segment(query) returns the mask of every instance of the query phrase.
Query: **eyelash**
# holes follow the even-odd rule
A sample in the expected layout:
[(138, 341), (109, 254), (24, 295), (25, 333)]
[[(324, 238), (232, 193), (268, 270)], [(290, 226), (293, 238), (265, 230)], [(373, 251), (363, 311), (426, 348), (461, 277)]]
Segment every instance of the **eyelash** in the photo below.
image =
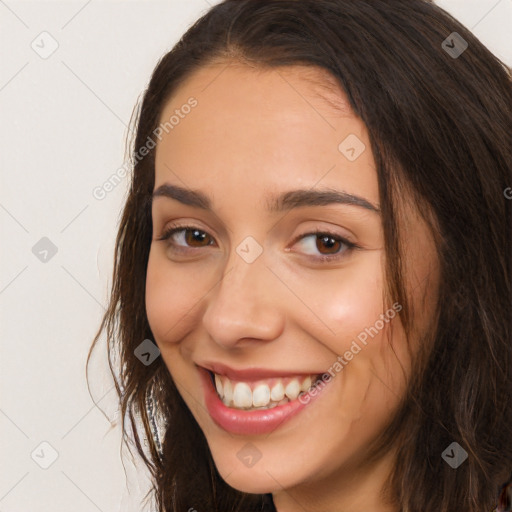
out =
[[(330, 256), (322, 255), (317, 257), (309, 256), (308, 254), (308, 258), (323, 262), (331, 262), (345, 257), (347, 252), (360, 248), (357, 244), (353, 243), (338, 235), (328, 230), (320, 230), (312, 232), (308, 232), (301, 235), (294, 239), (293, 244), (306, 237), (316, 235), (327, 235), (342, 243), (342, 244), (347, 247), (334, 255), (328, 255)], [(170, 225), (157, 240), (160, 241), (164, 241), (169, 240), (172, 236), (174, 234), (181, 231), (187, 231), (189, 230), (207, 234), (208, 233), (192, 225)], [(180, 248), (179, 251), (188, 252)], [(170, 245), (175, 245), (171, 243)]]

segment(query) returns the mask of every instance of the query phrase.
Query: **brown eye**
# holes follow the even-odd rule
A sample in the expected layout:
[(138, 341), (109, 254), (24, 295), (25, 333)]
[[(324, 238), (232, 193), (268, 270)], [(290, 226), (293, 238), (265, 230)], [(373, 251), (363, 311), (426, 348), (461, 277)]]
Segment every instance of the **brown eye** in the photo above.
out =
[[(334, 237), (330, 235), (324, 234), (320, 234), (322, 235), (317, 235), (316, 246), (320, 253), (329, 255), (331, 254), (335, 254), (339, 252), (340, 248), (343, 244), (341, 240)], [(327, 253), (322, 252), (323, 247), (327, 247)]]
[(191, 248), (198, 248), (205, 247), (212, 244), (213, 240), (207, 233), (193, 226), (170, 226), (157, 240), (171, 240), (170, 245), (177, 247), (179, 249), (190, 247)]
[[(209, 241), (209, 235), (202, 231), (197, 229), (182, 229), (185, 233), (185, 240), (186, 244), (193, 247), (195, 246), (202, 247), (205, 240)], [(209, 246), (209, 243), (205, 244)]]
[(323, 231), (316, 231), (304, 234), (296, 239), (295, 243), (302, 246), (302, 250), (293, 252), (300, 252), (305, 254), (309, 259), (326, 262), (340, 259), (346, 256), (353, 250), (359, 247), (358, 245), (345, 239), (341, 236), (336, 234)]

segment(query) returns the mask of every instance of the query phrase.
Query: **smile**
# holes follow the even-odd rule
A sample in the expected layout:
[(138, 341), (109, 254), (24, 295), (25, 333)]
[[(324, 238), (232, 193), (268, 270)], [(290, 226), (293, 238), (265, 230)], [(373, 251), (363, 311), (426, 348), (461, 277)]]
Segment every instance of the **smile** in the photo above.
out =
[[(215, 424), (224, 430), (233, 434), (246, 435), (256, 435), (269, 433), (278, 428), (314, 402), (331, 386), (325, 384), (319, 393), (315, 385), (321, 378), (324, 373), (281, 376), (271, 375), (271, 372), (252, 371), (238, 372), (231, 370), (224, 371), (225, 366), (215, 365), (215, 371), (197, 365), (201, 379), (206, 408)], [(229, 372), (229, 377), (224, 374)]]
[(218, 396), (227, 407), (244, 410), (259, 410), (272, 408), (287, 403), (296, 399), (301, 392), (308, 392), (321, 375), (316, 375), (269, 379), (253, 382), (234, 381), (225, 376), (210, 372), (210, 376), (213, 377)]

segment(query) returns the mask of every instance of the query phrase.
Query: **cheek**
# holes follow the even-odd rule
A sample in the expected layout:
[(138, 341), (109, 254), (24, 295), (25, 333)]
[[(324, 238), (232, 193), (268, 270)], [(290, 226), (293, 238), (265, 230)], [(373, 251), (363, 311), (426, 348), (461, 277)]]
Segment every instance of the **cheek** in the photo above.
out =
[(304, 311), (295, 317), (314, 318), (309, 330), (315, 339), (320, 341), (336, 354), (340, 354), (349, 349), (351, 343), (364, 329), (374, 325), (384, 311), (383, 300), (383, 284), (380, 251), (375, 251), (359, 256), (357, 263), (342, 269), (324, 273), (320, 272), (316, 278), (299, 280), (298, 294), (303, 300), (309, 311)]
[(355, 417), (380, 410), (385, 417), (394, 403), (395, 393), (388, 394), (390, 389), (399, 394), (404, 382), (401, 366), (407, 371), (410, 362), (408, 350), (399, 315), (401, 307), (398, 303), (384, 304), (383, 299), (385, 284), (383, 276), (384, 257), (381, 251), (372, 251), (359, 257), (356, 263), (338, 271), (325, 273), (314, 280), (299, 280), (301, 297), (307, 297), (308, 310), (296, 310), (295, 317), (297, 324), (325, 348), (317, 350), (320, 355), (327, 349), (330, 354), (327, 371), (342, 389), (344, 409), (343, 419), (348, 410)]
[(145, 296), (147, 318), (153, 334), (157, 343), (174, 343), (183, 338), (193, 327), (197, 322), (197, 316), (202, 303), (201, 298), (205, 293), (203, 281), (194, 278), (189, 272), (179, 271), (160, 250), (151, 248), (147, 268)]

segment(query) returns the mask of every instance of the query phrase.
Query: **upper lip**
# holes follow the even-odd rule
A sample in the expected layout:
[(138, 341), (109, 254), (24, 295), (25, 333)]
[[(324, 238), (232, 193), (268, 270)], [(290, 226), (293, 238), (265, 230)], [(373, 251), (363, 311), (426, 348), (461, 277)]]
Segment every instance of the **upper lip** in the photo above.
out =
[(251, 367), (253, 368), (234, 369), (220, 362), (205, 362), (198, 366), (199, 366), (214, 373), (228, 377), (230, 380), (241, 381), (248, 381), (271, 378), (302, 376), (318, 375), (324, 372), (298, 371), (293, 371), (277, 369), (261, 368)]

